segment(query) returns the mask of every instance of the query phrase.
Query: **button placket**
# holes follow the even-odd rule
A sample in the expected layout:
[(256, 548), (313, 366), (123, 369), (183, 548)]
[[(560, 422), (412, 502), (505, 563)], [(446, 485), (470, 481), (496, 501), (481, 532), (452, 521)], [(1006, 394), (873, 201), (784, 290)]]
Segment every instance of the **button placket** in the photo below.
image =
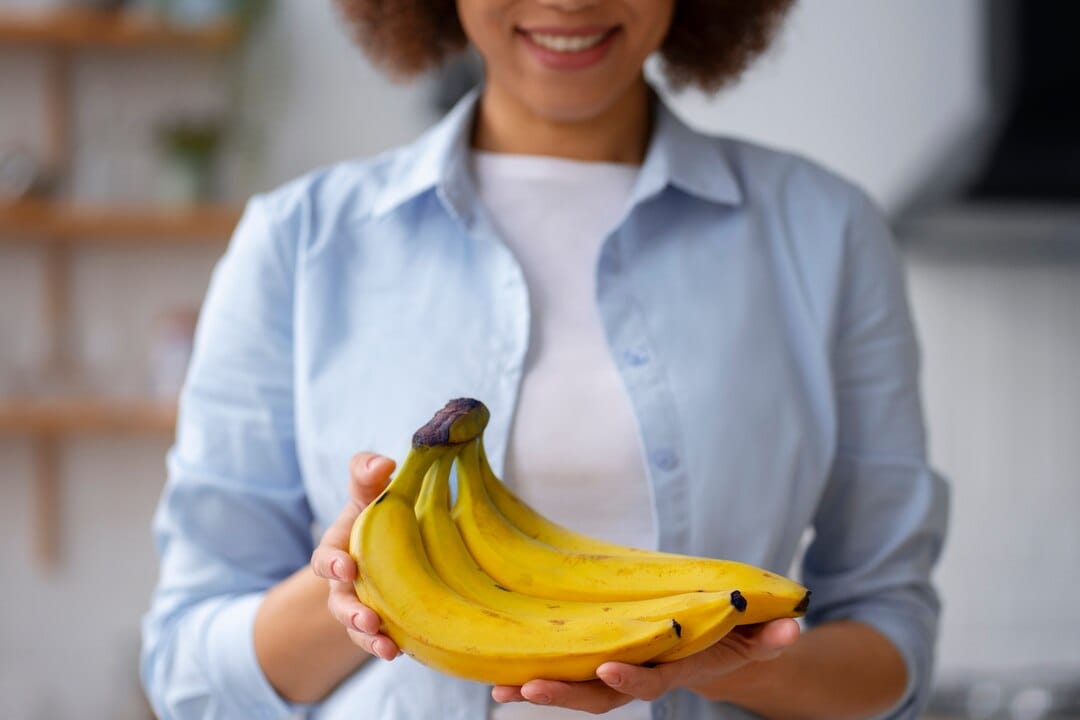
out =
[(653, 346), (642, 311), (630, 291), (628, 283), (620, 282), (622, 269), (617, 250), (617, 236), (612, 236), (604, 246), (599, 260), (597, 280), (597, 298), (609, 341), (640, 426), (657, 515), (657, 527), (661, 550), (684, 551), (687, 543), (688, 487), (679, 452), (681, 440), (679, 435), (676, 409), (660, 358)]

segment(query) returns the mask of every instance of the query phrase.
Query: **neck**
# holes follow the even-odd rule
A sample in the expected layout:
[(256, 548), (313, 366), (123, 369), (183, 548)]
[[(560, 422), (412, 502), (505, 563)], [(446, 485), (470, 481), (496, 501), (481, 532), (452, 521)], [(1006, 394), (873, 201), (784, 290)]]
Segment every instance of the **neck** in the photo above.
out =
[(491, 84), (486, 85), (480, 100), (473, 135), (473, 147), (483, 151), (503, 153), (552, 156), (584, 161), (641, 164), (644, 159), (651, 128), (651, 91), (642, 78), (614, 104), (599, 114), (585, 119), (568, 121), (540, 116), (510, 94)]

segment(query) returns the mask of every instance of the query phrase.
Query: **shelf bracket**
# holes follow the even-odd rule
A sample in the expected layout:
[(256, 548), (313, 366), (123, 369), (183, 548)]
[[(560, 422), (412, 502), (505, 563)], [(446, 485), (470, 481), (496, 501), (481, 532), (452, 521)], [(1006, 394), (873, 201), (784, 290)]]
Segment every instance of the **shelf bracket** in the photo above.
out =
[(70, 377), (73, 368), (71, 335), (70, 258), (69, 248), (62, 242), (56, 242), (42, 248), (45, 261), (44, 266), (45, 316), (47, 324), (47, 351), (46, 376), (61, 381)]
[(40, 436), (34, 439), (33, 445), (35, 457), (34, 512), (34, 554), (40, 567), (48, 571), (54, 570), (59, 566), (60, 548), (59, 529), (62, 525), (59, 518), (60, 508), (60, 447), (55, 436), (50, 434)]
[(71, 137), (72, 106), (71, 99), (71, 54), (67, 49), (60, 48), (49, 51), (47, 63), (47, 83), (45, 97), (45, 113), (47, 132), (47, 147), (48, 169), (53, 186), (52, 191), (57, 194), (67, 189), (62, 186), (69, 176), (72, 144)]

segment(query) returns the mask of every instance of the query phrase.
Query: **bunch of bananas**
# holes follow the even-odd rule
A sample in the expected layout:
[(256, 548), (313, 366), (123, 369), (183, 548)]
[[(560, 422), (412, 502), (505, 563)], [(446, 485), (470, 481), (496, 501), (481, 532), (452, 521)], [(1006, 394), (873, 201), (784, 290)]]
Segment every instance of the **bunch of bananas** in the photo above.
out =
[[(786, 578), (740, 563), (646, 551), (602, 542), (550, 522), (521, 501), (495, 476), (486, 459), (481, 438), (490, 414), (479, 400), (453, 399), (414, 435), (412, 449), (384, 492), (359, 515), (352, 529), (349, 549), (359, 568), (355, 586), (358, 598), (381, 616), (384, 631), (407, 654), (442, 672), (485, 683), (518, 685), (535, 678), (576, 681), (594, 678), (596, 667), (610, 660), (640, 665), (667, 662), (689, 656), (715, 643), (736, 626), (801, 615), (808, 607), (809, 591)], [(456, 463), (458, 482), (457, 500), (451, 505), (449, 478)]]

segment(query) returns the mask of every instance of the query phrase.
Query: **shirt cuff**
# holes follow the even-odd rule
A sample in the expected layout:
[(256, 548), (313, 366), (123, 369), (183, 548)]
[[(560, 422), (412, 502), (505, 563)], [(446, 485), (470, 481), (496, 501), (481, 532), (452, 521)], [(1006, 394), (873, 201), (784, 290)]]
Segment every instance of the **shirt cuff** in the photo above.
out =
[(216, 686), (220, 698), (228, 698), (229, 704), (235, 705), (243, 711), (245, 717), (273, 719), (301, 716), (311, 706), (289, 703), (282, 699), (268, 681), (255, 655), (253, 628), (255, 616), (265, 594), (260, 592), (232, 599), (215, 613), (206, 630), (206, 665), (210, 674), (210, 682)]

